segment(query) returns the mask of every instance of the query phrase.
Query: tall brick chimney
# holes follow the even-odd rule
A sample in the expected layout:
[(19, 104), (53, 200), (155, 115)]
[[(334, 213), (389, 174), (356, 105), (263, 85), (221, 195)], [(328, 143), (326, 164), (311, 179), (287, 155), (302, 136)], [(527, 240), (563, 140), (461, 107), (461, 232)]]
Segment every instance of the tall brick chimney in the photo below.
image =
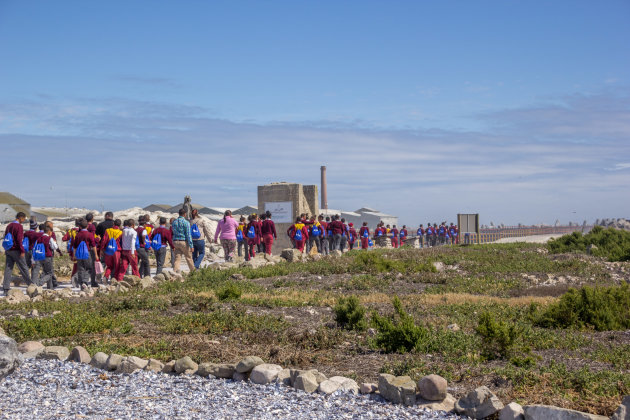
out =
[(321, 203), (322, 209), (328, 209), (327, 194), (327, 189), (326, 170), (326, 166), (321, 166)]

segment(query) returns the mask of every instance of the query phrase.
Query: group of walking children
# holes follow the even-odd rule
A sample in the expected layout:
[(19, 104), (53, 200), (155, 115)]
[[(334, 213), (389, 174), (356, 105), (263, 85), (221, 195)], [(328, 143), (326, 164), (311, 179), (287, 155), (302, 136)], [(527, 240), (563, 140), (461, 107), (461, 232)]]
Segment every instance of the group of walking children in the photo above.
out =
[[(257, 252), (271, 255), (274, 241), (277, 239), (277, 234), (275, 224), (271, 218), (272, 214), (268, 211), (260, 215), (252, 214), (247, 217), (241, 216), (240, 221), (236, 228), (236, 236), (237, 252), (239, 257), (243, 257), (247, 261), (255, 257)], [(234, 250), (232, 249), (231, 256)]]

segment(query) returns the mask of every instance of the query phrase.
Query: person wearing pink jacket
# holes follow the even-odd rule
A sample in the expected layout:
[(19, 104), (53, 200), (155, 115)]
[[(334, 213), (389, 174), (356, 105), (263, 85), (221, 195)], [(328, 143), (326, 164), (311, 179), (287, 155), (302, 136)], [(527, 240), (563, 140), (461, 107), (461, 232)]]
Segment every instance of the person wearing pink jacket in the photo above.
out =
[(215, 230), (214, 241), (216, 242), (219, 236), (224, 252), (226, 262), (232, 261), (234, 252), (236, 247), (236, 231), (238, 227), (238, 222), (232, 218), (232, 214), (230, 210), (226, 210), (223, 218), (218, 223), (216, 231)]

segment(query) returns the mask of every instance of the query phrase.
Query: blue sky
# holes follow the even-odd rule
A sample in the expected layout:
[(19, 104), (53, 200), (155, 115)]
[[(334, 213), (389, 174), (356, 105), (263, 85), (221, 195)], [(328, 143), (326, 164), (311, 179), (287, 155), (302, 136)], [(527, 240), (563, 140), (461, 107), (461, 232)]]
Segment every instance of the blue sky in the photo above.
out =
[(256, 203), (256, 186), (278, 180), (318, 184), (320, 164), (328, 167), (330, 207), (352, 210), (366, 205), (399, 215), (406, 224), (454, 219), (458, 212), (480, 212), (483, 223), (546, 223), (589, 220), (605, 217), (630, 217), (630, 3), (626, 1), (444, 1), (253, 2), (159, 1), (109, 2), (0, 0), (0, 141), (4, 163), (0, 168), (0, 189), (13, 192), (36, 205), (66, 205), (117, 209), (156, 202), (176, 203), (188, 192), (199, 203), (212, 206), (237, 206)]

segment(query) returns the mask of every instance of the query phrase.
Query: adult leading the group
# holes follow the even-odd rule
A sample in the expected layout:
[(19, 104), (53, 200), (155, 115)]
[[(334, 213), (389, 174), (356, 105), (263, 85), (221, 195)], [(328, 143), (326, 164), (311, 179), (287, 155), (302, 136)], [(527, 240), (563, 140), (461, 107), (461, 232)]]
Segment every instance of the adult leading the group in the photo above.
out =
[(172, 232), (174, 248), (174, 259), (173, 268), (175, 272), (179, 272), (181, 259), (183, 255), (191, 272), (195, 270), (194, 263), (192, 257), (193, 246), (190, 228), (190, 223), (185, 218), (186, 210), (182, 208), (179, 211), (179, 217), (172, 222)]
[[(214, 237), (215, 243), (219, 237), (220, 238), (224, 253), (225, 261), (232, 261), (234, 252), (236, 247), (236, 232), (239, 225), (236, 220), (232, 218), (232, 214), (230, 210), (226, 210), (223, 218), (218, 222)], [(247, 253), (247, 246), (246, 248), (245, 247)]]

